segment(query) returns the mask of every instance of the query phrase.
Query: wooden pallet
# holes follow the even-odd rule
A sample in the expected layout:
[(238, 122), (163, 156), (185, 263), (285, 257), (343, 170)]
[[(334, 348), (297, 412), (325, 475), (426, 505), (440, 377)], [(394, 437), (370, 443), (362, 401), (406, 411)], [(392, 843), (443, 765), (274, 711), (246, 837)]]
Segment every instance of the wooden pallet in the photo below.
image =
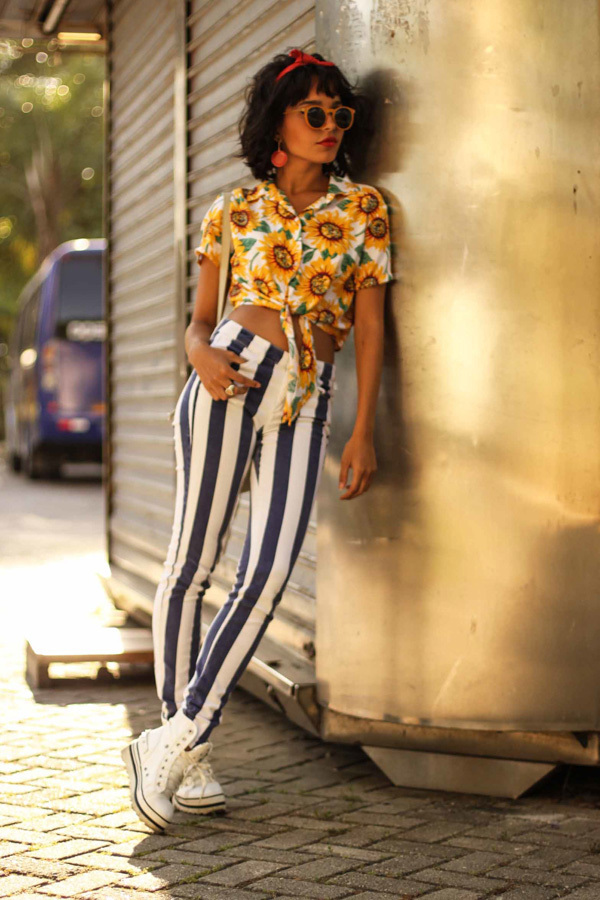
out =
[(29, 635), (26, 639), (26, 678), (32, 688), (51, 687), (52, 680), (49, 675), (49, 664), (56, 663), (109, 662), (135, 664), (152, 664), (154, 659), (151, 628), (129, 628), (93, 626), (74, 629), (73, 633), (62, 634), (56, 633), (49, 634), (41, 632)]

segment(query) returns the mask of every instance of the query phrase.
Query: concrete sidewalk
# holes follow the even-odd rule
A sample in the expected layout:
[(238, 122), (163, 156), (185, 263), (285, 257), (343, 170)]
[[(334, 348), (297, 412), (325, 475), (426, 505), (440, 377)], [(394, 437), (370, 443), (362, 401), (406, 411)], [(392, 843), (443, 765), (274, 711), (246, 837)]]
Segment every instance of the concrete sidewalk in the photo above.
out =
[(259, 900), (292, 898), (386, 900), (391, 897), (466, 900), (486, 897), (534, 900), (559, 897), (587, 900), (600, 899), (600, 812), (595, 770), (573, 769), (567, 798), (560, 800), (566, 769), (532, 797), (513, 801), (394, 787), (358, 747), (322, 744), (240, 689), (235, 690), (214, 733), (214, 767), (228, 798), (228, 811), (205, 818), (179, 814), (165, 835), (153, 835), (130, 810), (127, 781), (118, 751), (132, 736), (158, 723), (158, 703), (151, 679), (105, 684), (81, 677), (32, 694), (23, 679), (22, 637), (15, 632), (4, 636), (2, 651), (3, 722), (0, 756), (0, 896), (101, 898), (142, 900), (175, 897), (209, 900)]
[[(0, 573), (0, 896), (158, 900), (171, 897), (204, 900), (259, 900), (292, 898), (382, 900), (423, 897), (429, 900), (475, 900), (479, 898), (600, 900), (600, 794), (597, 769), (563, 768), (531, 796), (515, 801), (394, 787), (359, 747), (323, 744), (239, 689), (233, 693), (214, 734), (214, 768), (228, 799), (227, 812), (209, 817), (178, 815), (166, 834), (154, 835), (130, 811), (128, 783), (119, 752), (132, 736), (159, 723), (159, 706), (152, 679), (123, 679), (108, 684), (85, 677), (66, 679), (33, 695), (24, 680), (23, 636), (32, 621), (77, 631), (77, 622), (112, 615), (93, 571), (102, 555), (103, 531), (100, 486), (92, 481), (30, 484), (0, 468), (0, 488), (3, 499), (0, 533), (4, 568)], [(88, 665), (79, 675), (97, 671)]]

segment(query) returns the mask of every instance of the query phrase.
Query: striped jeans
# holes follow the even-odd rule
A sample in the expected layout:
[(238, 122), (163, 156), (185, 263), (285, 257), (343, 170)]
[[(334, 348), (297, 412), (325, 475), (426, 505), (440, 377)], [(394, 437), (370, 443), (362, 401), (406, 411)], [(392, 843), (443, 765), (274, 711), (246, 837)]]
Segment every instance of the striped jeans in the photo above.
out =
[[(193, 369), (176, 403), (174, 422), (176, 465), (176, 496), (172, 536), (153, 608), (153, 634), (157, 693), (162, 702), (161, 720), (169, 719), (180, 708), (200, 726), (196, 743), (207, 740), (233, 688), (243, 673), (274, 614), (303, 543), (321, 475), (329, 436), (336, 363), (317, 360), (317, 388), (290, 425), (281, 422), (285, 396), (289, 353), (227, 317), (216, 326), (210, 338), (211, 346), (229, 349), (243, 357), (244, 363), (232, 363), (233, 368), (261, 384), (227, 400), (214, 400)], [(239, 489), (250, 467), (250, 509), (248, 529), (234, 583), (223, 606), (217, 612), (200, 646), (202, 601), (226, 541)]]

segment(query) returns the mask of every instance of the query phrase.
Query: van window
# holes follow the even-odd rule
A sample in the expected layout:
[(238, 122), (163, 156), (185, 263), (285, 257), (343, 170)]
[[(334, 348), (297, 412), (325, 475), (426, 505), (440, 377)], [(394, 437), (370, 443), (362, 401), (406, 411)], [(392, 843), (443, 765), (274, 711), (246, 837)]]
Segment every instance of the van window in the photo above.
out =
[(64, 324), (74, 320), (100, 320), (104, 318), (102, 294), (103, 290), (102, 254), (77, 252), (64, 257), (60, 263), (57, 298), (57, 325)]
[(24, 319), (24, 307), (21, 307), (17, 320), (14, 327), (13, 340), (14, 341), (13, 348), (14, 355), (18, 356), (18, 355), (23, 347)]
[(41, 289), (39, 286), (34, 292), (27, 302), (22, 312), (22, 325), (21, 344), (22, 348), (29, 348), (35, 346), (35, 339), (39, 308), (39, 304)]

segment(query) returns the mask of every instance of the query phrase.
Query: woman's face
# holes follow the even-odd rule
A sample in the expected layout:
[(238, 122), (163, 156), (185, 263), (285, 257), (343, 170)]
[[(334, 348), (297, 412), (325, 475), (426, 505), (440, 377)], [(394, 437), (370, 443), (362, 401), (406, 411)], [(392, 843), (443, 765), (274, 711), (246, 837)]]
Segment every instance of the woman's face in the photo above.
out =
[[(307, 124), (305, 117), (299, 110), (312, 105), (320, 105), (326, 110), (344, 105), (337, 94), (333, 99), (326, 94), (316, 91), (316, 79), (312, 84), (309, 94), (300, 102), (287, 108), (279, 127), (278, 132), (282, 140), (281, 147), (290, 157), (294, 156), (310, 162), (329, 163), (335, 159), (343, 136), (343, 130), (336, 125), (332, 116), (328, 115), (322, 128), (314, 129)], [(331, 143), (322, 143), (325, 139), (333, 141)]]

